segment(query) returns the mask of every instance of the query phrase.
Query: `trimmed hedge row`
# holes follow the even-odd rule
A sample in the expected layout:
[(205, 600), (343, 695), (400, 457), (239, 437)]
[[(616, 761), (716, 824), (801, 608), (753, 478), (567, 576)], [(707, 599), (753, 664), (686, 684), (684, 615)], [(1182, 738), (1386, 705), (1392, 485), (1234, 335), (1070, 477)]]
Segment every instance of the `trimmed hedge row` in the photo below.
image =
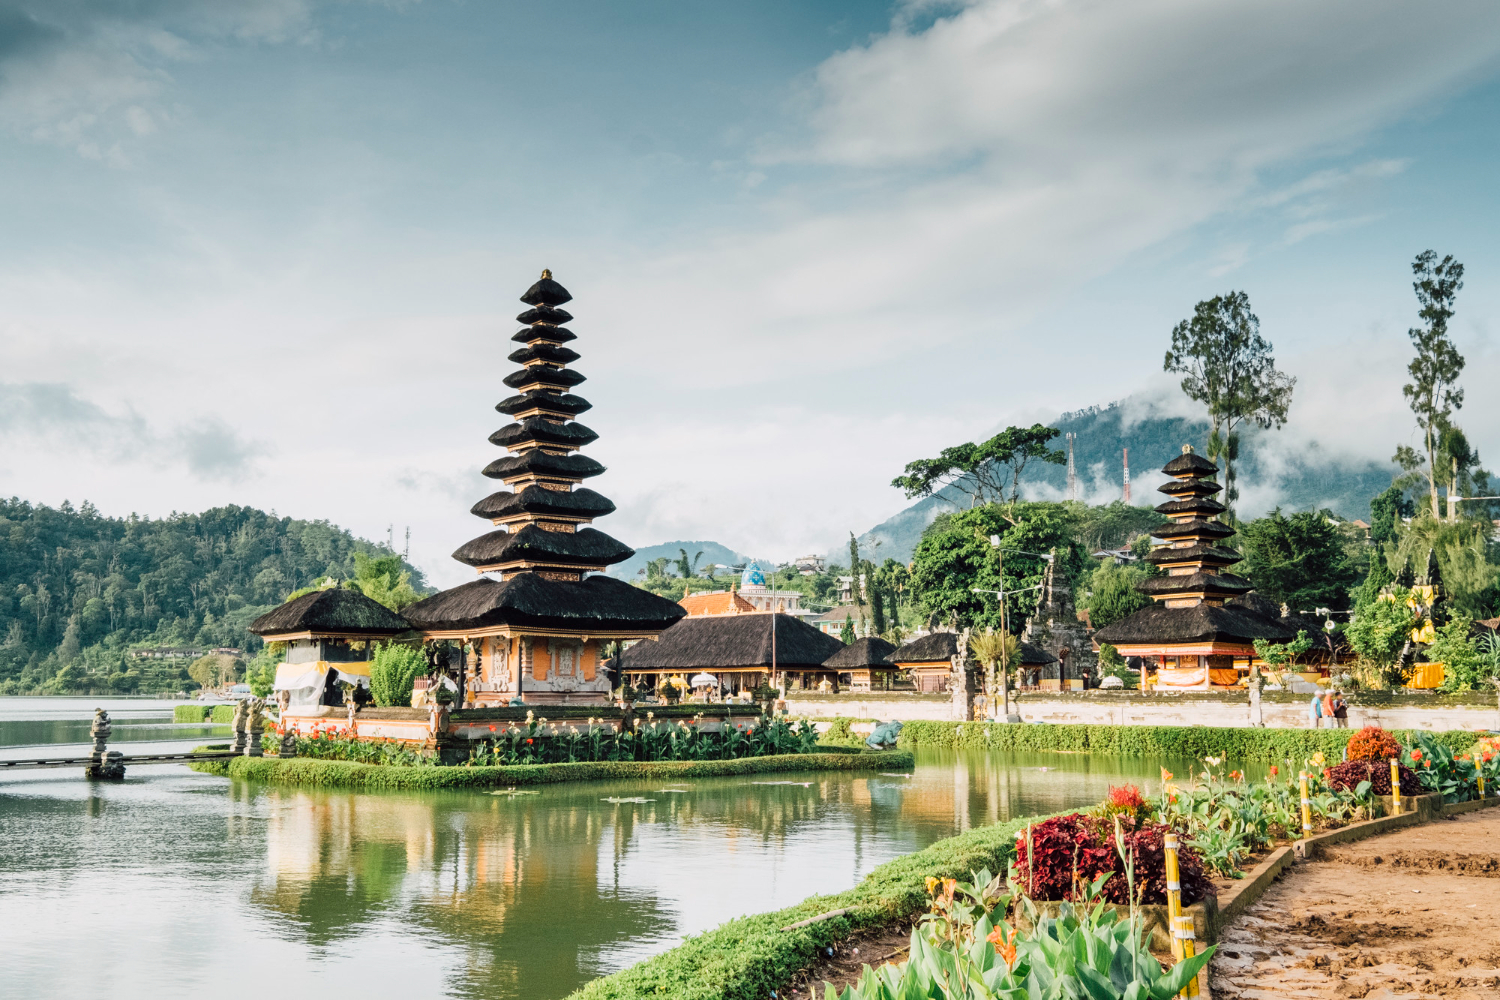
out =
[(229, 724), (233, 719), (234, 706), (225, 704), (218, 705), (187, 704), (174, 706), (173, 718), (175, 723), (203, 723), (207, 722)]
[(831, 747), (826, 752), (705, 761), (622, 762), (569, 763), (488, 767), (454, 767), (377, 765), (312, 758), (240, 757), (190, 763), (192, 770), (251, 781), (321, 787), (391, 790), (426, 790), (528, 785), (597, 780), (652, 778), (666, 779), (802, 771), (896, 770), (914, 768), (914, 756), (908, 751), (852, 753)]
[[(884, 925), (913, 917), (927, 908), (926, 876), (968, 878), (975, 869), (1003, 872), (1013, 857), (1017, 831), (1048, 817), (1031, 817), (971, 830), (877, 867), (856, 887), (839, 894), (812, 897), (784, 910), (739, 918), (689, 939), (667, 952), (590, 983), (569, 996), (568, 1000), (643, 1000), (670, 996), (674, 1000), (763, 1000), (813, 963), (820, 949), (843, 940), (854, 930)], [(779, 930), (790, 924), (837, 908), (848, 908), (848, 914), (791, 931)]]
[[(898, 740), (901, 747), (952, 747), (1044, 752), (1066, 751), (1125, 757), (1161, 756), (1183, 758), (1223, 756), (1235, 761), (1258, 761), (1276, 763), (1289, 759), (1302, 759), (1317, 751), (1336, 759), (1357, 729), (1316, 729), (1142, 726), (1091, 724), (1022, 724), (927, 721), (906, 722)], [(1479, 737), (1471, 731), (1453, 730), (1428, 735), (1458, 751), (1469, 748)], [(1393, 730), (1393, 734), (1405, 744), (1414, 741), (1414, 730)]]

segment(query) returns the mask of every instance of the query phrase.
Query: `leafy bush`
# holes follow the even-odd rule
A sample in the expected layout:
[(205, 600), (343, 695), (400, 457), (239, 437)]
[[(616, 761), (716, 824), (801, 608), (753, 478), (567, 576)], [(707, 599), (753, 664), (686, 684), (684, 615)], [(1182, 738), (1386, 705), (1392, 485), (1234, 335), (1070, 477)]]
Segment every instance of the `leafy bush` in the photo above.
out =
[(215, 724), (227, 724), (232, 723), (235, 707), (234, 705), (226, 704), (212, 705), (211, 714), (208, 720)]
[(384, 643), (376, 646), (370, 668), (371, 692), (377, 705), (383, 707), (410, 706), (415, 680), (426, 668), (427, 664), (420, 649), (395, 643)]
[(1426, 733), (1418, 733), (1415, 746), (1408, 748), (1406, 758), (1411, 764), (1424, 790), (1441, 794), (1444, 802), (1459, 802), (1479, 798), (1478, 779), (1483, 774), (1489, 790), (1494, 789), (1496, 780), (1500, 780), (1500, 739), (1488, 737), (1480, 740), (1469, 752), (1457, 754), (1450, 748), (1432, 739)]
[[(1100, 891), (1103, 899), (1120, 904), (1130, 904), (1133, 884), (1136, 904), (1166, 904), (1164, 836), (1170, 828), (1163, 824), (1148, 825), (1138, 830), (1122, 829), (1118, 844), (1112, 824), (1100, 818), (1076, 813), (1043, 821), (1018, 837), (1015, 880), (1029, 898), (1040, 900), (1078, 900), (1081, 887), (1107, 875)], [(1216, 893), (1195, 851), (1185, 845), (1178, 851), (1183, 903), (1189, 905)], [(1133, 858), (1133, 869), (1121, 857), (1121, 852)]]
[(1010, 897), (994, 894), (998, 881), (983, 871), (974, 873), (975, 885), (946, 879), (932, 909), (912, 931), (908, 961), (874, 970), (866, 966), (859, 982), (837, 995), (831, 986), (825, 989), (825, 1000), (978, 1000), (1087, 997), (1102, 1000), (1168, 1000), (1183, 990), (1213, 956), (1214, 947), (1165, 971), (1149, 951), (1141, 924), (1134, 919), (1124, 921), (1099, 898), (1102, 879), (1087, 887), (1081, 907), (1064, 902), (1057, 917), (1043, 917), (1024, 895), (1018, 901), (1029, 917), (1032, 930), (1023, 934), (999, 917)]
[(610, 727), (593, 725), (591, 718), (582, 730), (575, 724), (550, 723), (529, 710), (524, 725), (492, 726), (495, 735), (474, 745), (467, 766), (483, 766), (590, 761), (726, 760), (747, 757), (812, 753), (818, 748), (818, 735), (809, 721), (803, 719), (794, 727), (781, 718), (759, 721), (744, 732), (730, 726), (715, 734), (679, 721), (656, 721), (652, 712), (634, 731), (619, 732)]
[[(1365, 780), (1370, 783), (1369, 791), (1376, 795), (1391, 795), (1390, 767), (1388, 762), (1374, 759), (1362, 760), (1352, 760), (1327, 768), (1323, 773), (1324, 779), (1331, 789), (1343, 791), (1355, 791)], [(1401, 791), (1406, 796), (1423, 794), (1423, 784), (1414, 771), (1404, 765), (1398, 765)]]
[(1098, 810), (1098, 815), (1111, 820), (1117, 815), (1129, 820), (1136, 829), (1142, 826), (1149, 820), (1152, 808), (1136, 785), (1128, 784), (1123, 786), (1111, 786), (1104, 802)]
[(208, 720), (210, 706), (195, 703), (174, 706), (173, 718), (175, 723), (202, 723)]
[(1350, 737), (1347, 747), (1347, 759), (1351, 761), (1376, 760), (1389, 760), (1397, 758), (1401, 751), (1401, 744), (1391, 733), (1378, 726), (1366, 726)]

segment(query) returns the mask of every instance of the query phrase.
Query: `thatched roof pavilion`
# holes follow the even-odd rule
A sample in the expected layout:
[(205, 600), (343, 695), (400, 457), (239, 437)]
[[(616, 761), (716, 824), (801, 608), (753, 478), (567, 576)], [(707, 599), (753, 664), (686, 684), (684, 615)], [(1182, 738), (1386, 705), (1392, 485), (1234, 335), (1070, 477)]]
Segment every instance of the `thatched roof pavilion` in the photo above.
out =
[(1219, 543), (1235, 534), (1233, 527), (1216, 519), (1228, 509), (1211, 498), (1223, 488), (1216, 482), (1217, 466), (1185, 446), (1181, 455), (1166, 464), (1161, 471), (1174, 478), (1158, 490), (1172, 498), (1155, 509), (1170, 520), (1153, 534), (1164, 541), (1145, 557), (1165, 573), (1142, 582), (1138, 588), (1158, 603), (1095, 632), (1094, 642), (1112, 644), (1122, 655), (1142, 657), (1156, 663), (1155, 682), (1160, 687), (1188, 689), (1235, 686), (1239, 680), (1238, 659), (1249, 669), (1254, 639), (1283, 642), (1294, 640), (1297, 629), (1239, 599), (1253, 588), (1250, 581), (1225, 571), (1243, 557)]
[(374, 643), (412, 630), (409, 621), (356, 590), (332, 588), (308, 593), (291, 600), (252, 621), (248, 630), (270, 642), (286, 643), (283, 661), (278, 666), (273, 689), (285, 693), (289, 708), (311, 709), (317, 706), (336, 706), (343, 702), (339, 681), (366, 688), (370, 687), (370, 662)]
[(744, 613), (685, 617), (662, 633), (658, 641), (637, 643), (625, 650), (619, 659), (620, 672), (640, 682), (658, 676), (704, 672), (716, 676), (730, 688), (751, 689), (763, 681), (774, 686), (783, 674), (801, 682), (837, 673), (824, 666), (824, 661), (844, 646), (838, 641), (791, 615), (769, 612)]
[(573, 298), (546, 270), (520, 299), (530, 307), (516, 318), (526, 326), (510, 338), (522, 345), (508, 356), (519, 367), (502, 381), (516, 392), (495, 407), (514, 420), (488, 438), (508, 454), (489, 463), (482, 472), (507, 487), (477, 502), (470, 511), (496, 528), (458, 547), (453, 557), (487, 576), (415, 603), (403, 615), (430, 640), (459, 640), (470, 650), (460, 682), (468, 705), (496, 705), (519, 699), (541, 703), (607, 703), (611, 684), (601, 665), (601, 646), (609, 641), (655, 638), (686, 613), (678, 604), (598, 572), (633, 555), (633, 549), (588, 524), (614, 511), (613, 502), (580, 484), (606, 470), (578, 450), (599, 436), (574, 418), (591, 408), (588, 401), (569, 392), (586, 378), (571, 366), (581, 355), (567, 345), (578, 337), (563, 326), (574, 317), (561, 307)]
[[(888, 655), (890, 661), (909, 672), (919, 692), (933, 693), (947, 691), (952, 669), (951, 659), (959, 652), (959, 634), (952, 632), (934, 632), (906, 643)], [(1057, 658), (1034, 644), (1023, 641), (1019, 643), (1020, 666), (1037, 667), (1056, 662)]]
[(871, 636), (860, 639), (836, 652), (824, 662), (824, 666), (842, 674), (850, 674), (850, 689), (854, 691), (871, 690), (878, 686), (889, 687), (890, 680), (901, 670), (888, 657), (897, 650), (893, 644), (877, 636)]

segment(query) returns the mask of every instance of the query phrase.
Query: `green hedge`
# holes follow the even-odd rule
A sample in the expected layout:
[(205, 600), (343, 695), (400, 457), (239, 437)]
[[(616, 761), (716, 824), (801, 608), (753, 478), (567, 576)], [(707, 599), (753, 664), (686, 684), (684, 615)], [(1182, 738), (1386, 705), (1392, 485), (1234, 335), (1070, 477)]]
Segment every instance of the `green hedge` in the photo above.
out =
[[(641, 1000), (670, 997), (674, 1000), (763, 1000), (815, 961), (818, 950), (843, 940), (854, 930), (907, 920), (926, 909), (928, 898), (923, 881), (927, 876), (968, 878), (973, 870), (1003, 871), (1013, 857), (1016, 832), (1046, 817), (1031, 817), (971, 830), (880, 866), (853, 889), (834, 895), (812, 897), (780, 911), (739, 918), (685, 941), (678, 947), (614, 974), (595, 980), (569, 996), (568, 1000)], [(787, 925), (840, 907), (850, 910), (846, 915), (792, 931), (779, 930)]]
[[(1068, 751), (1110, 756), (1201, 758), (1207, 756), (1223, 756), (1235, 761), (1259, 761), (1277, 763), (1289, 759), (1300, 760), (1320, 750), (1333, 759), (1340, 755), (1355, 729), (1222, 728), (1204, 727), (975, 723), (916, 721), (905, 723), (898, 743), (904, 747), (954, 747), (1025, 751)], [(1477, 733), (1455, 730), (1429, 734), (1456, 750), (1466, 749), (1476, 741)], [(1404, 743), (1414, 742), (1414, 730), (1394, 730), (1394, 734)]]
[(825, 770), (890, 770), (913, 768), (914, 756), (908, 751), (853, 753), (830, 747), (827, 752), (802, 755), (796, 754), (709, 761), (571, 763), (490, 767), (424, 767), (377, 765), (309, 758), (242, 757), (196, 762), (189, 765), (194, 770), (246, 780), (308, 786), (400, 790), (446, 789), (544, 784), (562, 782), (641, 778), (678, 779), (694, 777)]
[(217, 705), (187, 704), (174, 706), (173, 718), (175, 723), (200, 723), (211, 722), (217, 724), (227, 724), (233, 722), (234, 705), (223, 704)]

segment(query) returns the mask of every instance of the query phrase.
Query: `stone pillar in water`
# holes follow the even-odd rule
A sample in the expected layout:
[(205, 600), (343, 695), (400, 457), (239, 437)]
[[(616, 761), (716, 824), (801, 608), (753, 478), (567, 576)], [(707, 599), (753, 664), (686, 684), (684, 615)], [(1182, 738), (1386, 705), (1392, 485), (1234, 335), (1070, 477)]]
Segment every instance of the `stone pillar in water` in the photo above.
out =
[(249, 732), (248, 743), (245, 750), (245, 755), (253, 757), (263, 756), (262, 738), (265, 720), (263, 714), (265, 703), (263, 699), (256, 697), (248, 700), (248, 726)]
[(107, 712), (102, 709), (96, 709), (90, 732), (93, 744), (85, 774), (89, 779), (122, 780), (125, 772), (125, 767), (120, 761), (123, 756), (120, 752), (107, 751), (107, 741), (113, 729)]

